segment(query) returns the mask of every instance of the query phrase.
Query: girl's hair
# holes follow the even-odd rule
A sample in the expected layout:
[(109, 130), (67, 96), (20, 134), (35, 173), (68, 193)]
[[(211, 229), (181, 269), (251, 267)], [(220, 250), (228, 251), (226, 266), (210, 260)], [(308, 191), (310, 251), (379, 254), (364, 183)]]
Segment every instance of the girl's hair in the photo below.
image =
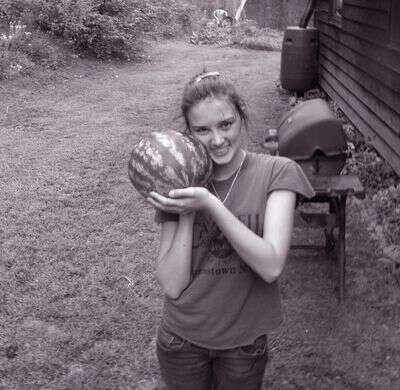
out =
[(186, 130), (190, 131), (190, 126), (188, 118), (188, 114), (191, 108), (196, 104), (210, 97), (215, 97), (226, 98), (230, 104), (232, 104), (237, 111), (245, 126), (247, 131), (248, 125), (248, 117), (245, 104), (241, 97), (237, 94), (235, 87), (216, 72), (208, 72), (204, 69), (203, 72), (193, 77), (186, 85), (183, 92), (181, 107), (181, 111), (186, 124)]

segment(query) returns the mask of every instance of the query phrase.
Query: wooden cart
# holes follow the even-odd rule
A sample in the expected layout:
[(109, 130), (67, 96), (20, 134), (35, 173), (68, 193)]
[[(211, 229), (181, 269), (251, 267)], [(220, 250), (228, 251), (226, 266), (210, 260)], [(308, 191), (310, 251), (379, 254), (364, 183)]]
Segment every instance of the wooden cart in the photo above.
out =
[(300, 211), (300, 218), (295, 219), (295, 226), (305, 226), (315, 228), (324, 228), (325, 238), (325, 246), (317, 245), (292, 245), (292, 249), (324, 249), (327, 255), (331, 256), (336, 262), (338, 266), (338, 293), (339, 302), (343, 302), (345, 295), (346, 239), (346, 202), (348, 196), (355, 196), (358, 198), (365, 198), (365, 193), (362, 184), (357, 176), (353, 175), (336, 175), (334, 176), (313, 176), (309, 177), (311, 183), (316, 193), (315, 197), (309, 200), (305, 199), (301, 204), (312, 203), (325, 203), (329, 204), (329, 210), (327, 213)]
[[(316, 228), (324, 228), (325, 236), (325, 252), (336, 260), (338, 266), (339, 282), (339, 301), (343, 302), (345, 290), (346, 245), (345, 241), (346, 225), (346, 203), (348, 196), (355, 196), (361, 198), (365, 196), (362, 184), (356, 175), (340, 175), (348, 157), (348, 146), (341, 121), (333, 114), (328, 103), (320, 98), (307, 100), (299, 104), (282, 116), (277, 128), (267, 130), (264, 140), (263, 147), (268, 154), (285, 156), (297, 161), (310, 181), (316, 193), (312, 199), (303, 201), (303, 205), (309, 203), (325, 203), (329, 205), (327, 212), (307, 212), (307, 206), (305, 211), (300, 213), (300, 217), (295, 219), (295, 225)], [(317, 245), (292, 245), (292, 249), (322, 248)]]

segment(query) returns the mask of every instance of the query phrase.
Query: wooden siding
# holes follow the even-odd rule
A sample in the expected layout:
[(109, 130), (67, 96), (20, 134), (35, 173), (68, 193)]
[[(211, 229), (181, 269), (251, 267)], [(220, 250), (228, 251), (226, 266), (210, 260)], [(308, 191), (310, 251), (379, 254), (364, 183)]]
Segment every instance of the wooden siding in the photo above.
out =
[(343, 10), (341, 19), (332, 17), (331, 0), (318, 0), (315, 12), (314, 24), (319, 31), (319, 81), (321, 86), (339, 105), (346, 115), (396, 171), (400, 176), (400, 49), (391, 43), (391, 0), (344, 0)]

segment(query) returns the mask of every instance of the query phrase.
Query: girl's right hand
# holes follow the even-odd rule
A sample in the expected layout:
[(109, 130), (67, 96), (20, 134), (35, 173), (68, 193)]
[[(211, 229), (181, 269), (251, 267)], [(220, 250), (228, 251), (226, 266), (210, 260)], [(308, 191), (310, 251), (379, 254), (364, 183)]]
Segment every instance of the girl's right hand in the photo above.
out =
[(195, 211), (209, 208), (214, 196), (204, 187), (187, 187), (189, 188), (171, 190), (169, 198), (152, 191), (147, 199), (148, 202), (161, 211), (183, 215), (195, 212)]

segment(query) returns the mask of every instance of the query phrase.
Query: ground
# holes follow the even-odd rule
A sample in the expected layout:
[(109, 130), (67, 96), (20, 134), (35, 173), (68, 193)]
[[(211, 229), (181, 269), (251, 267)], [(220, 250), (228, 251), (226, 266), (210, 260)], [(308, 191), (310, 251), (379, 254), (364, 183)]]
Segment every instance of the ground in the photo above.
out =
[[(148, 60), (138, 64), (80, 61), (65, 71), (52, 76), (6, 82), (0, 85), (0, 284), (0, 390), (62, 390), (149, 389), (160, 379), (154, 351), (155, 331), (161, 315), (162, 295), (153, 275), (159, 228), (153, 221), (153, 210), (133, 189), (127, 175), (127, 163), (132, 145), (140, 136), (155, 130), (180, 128), (179, 101), (184, 82), (204, 68), (221, 71), (235, 83), (247, 101), (251, 119), (248, 149), (261, 152), (264, 130), (276, 126), (281, 115), (289, 109), (289, 96), (278, 89), (280, 53), (193, 45), (175, 41), (153, 44)], [(356, 205), (350, 201), (347, 214), (347, 294), (345, 302), (339, 305), (336, 298), (336, 266), (323, 252), (292, 251), (281, 281), (285, 316), (285, 323), (270, 336), (270, 360), (265, 377), (265, 386), (271, 389), (400, 389), (400, 304), (399, 288), (386, 265), (376, 261), (376, 247), (361, 219)], [(322, 240), (322, 234), (305, 229), (295, 232), (294, 241)]]

